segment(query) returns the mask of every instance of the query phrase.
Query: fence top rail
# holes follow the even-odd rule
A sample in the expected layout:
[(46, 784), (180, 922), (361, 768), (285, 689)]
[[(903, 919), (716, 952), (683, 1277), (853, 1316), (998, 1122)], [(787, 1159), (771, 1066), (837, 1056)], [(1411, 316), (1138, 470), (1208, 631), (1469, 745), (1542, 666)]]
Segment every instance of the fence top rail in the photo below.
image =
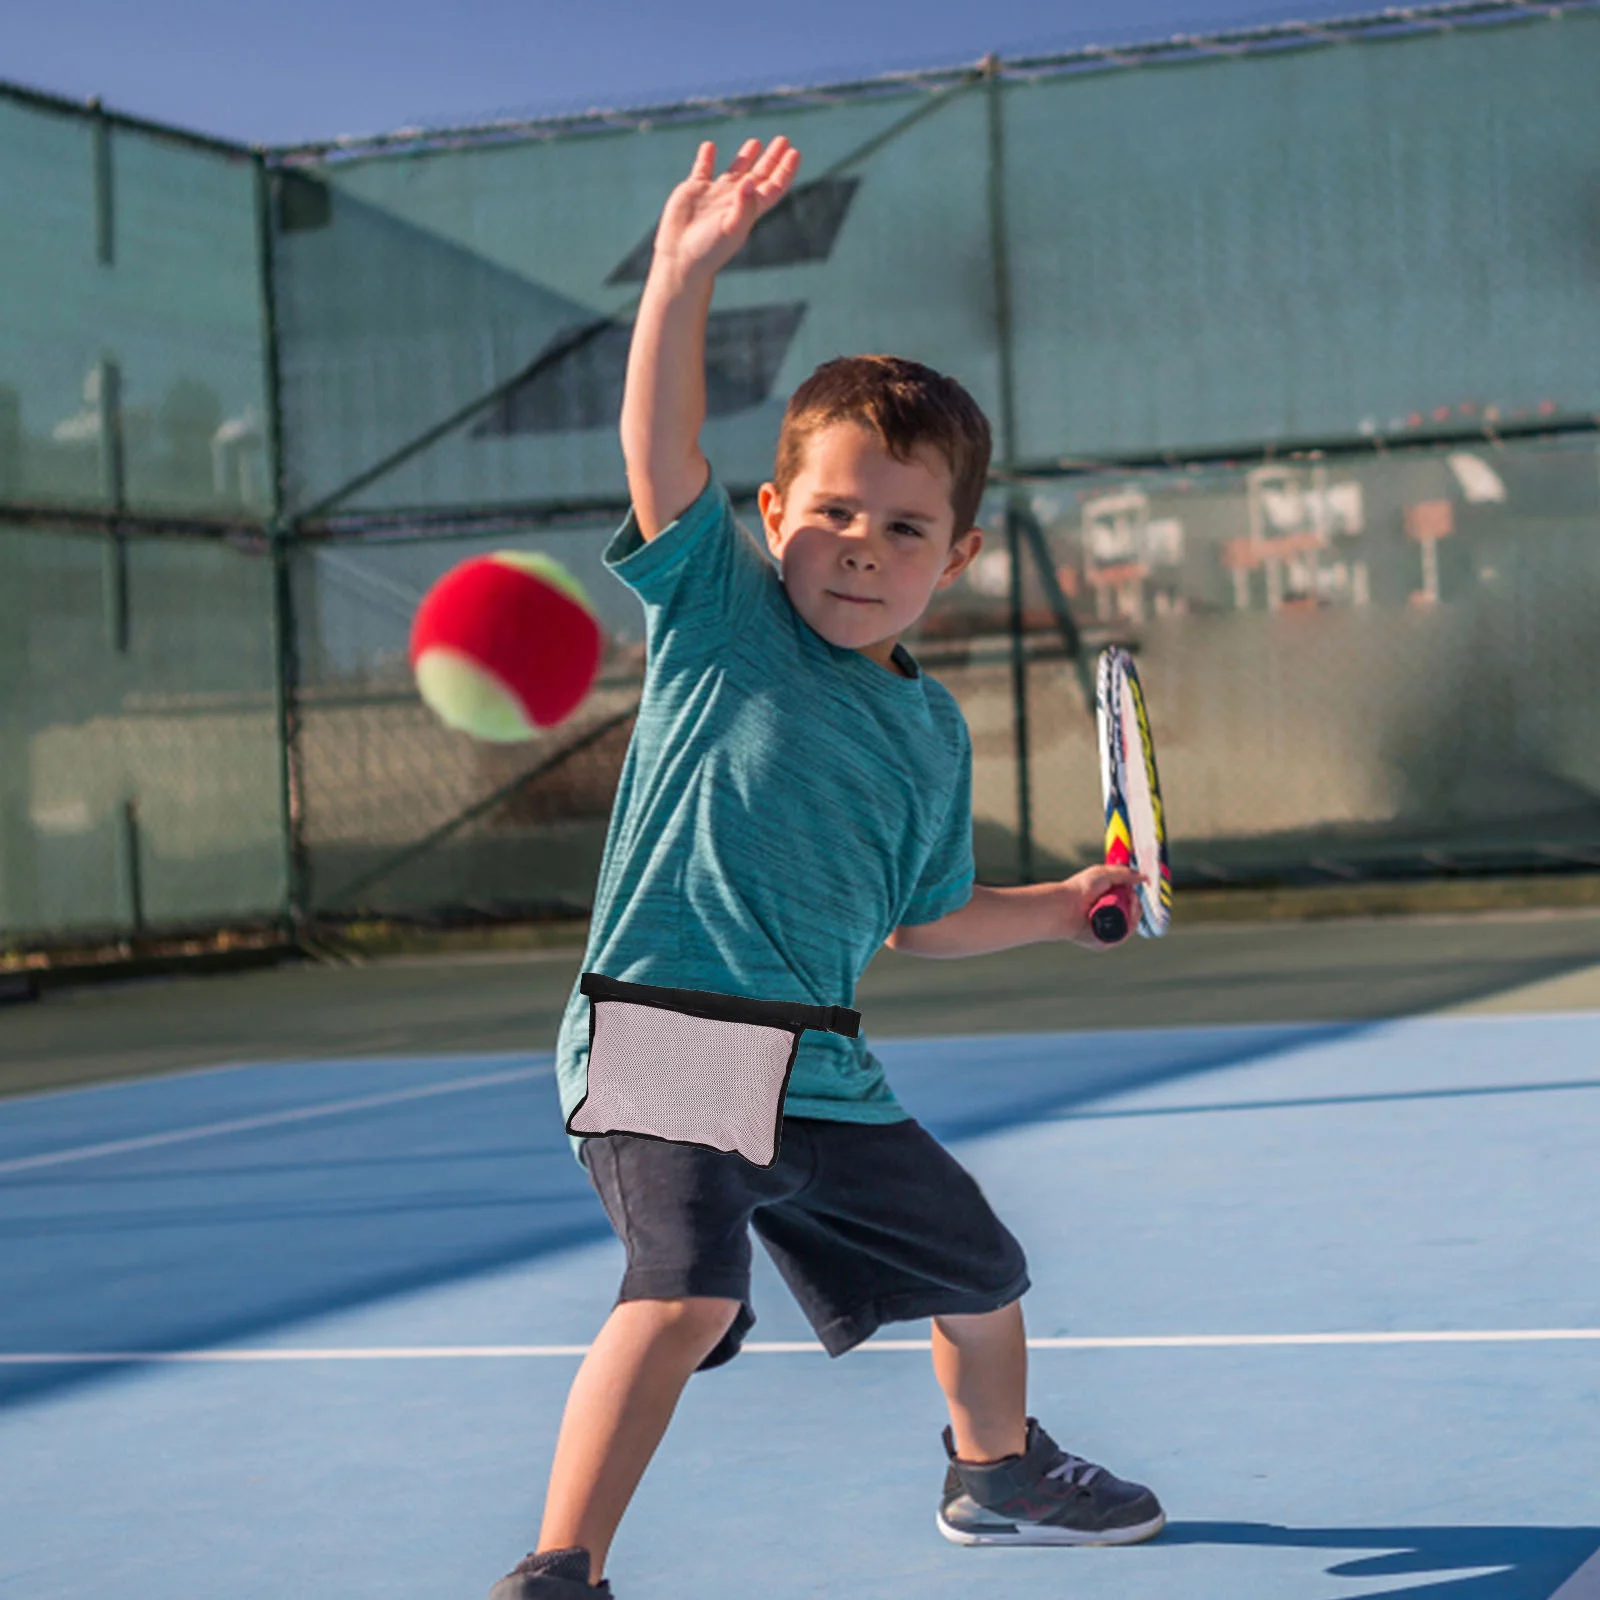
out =
[(1177, 34), (1125, 44), (1086, 44), (1063, 52), (1003, 58), (991, 54), (976, 62), (919, 70), (897, 71), (855, 80), (683, 98), (668, 103), (528, 117), (514, 116), (452, 127), (408, 127), (384, 133), (265, 147), (263, 152), (271, 165), (317, 165), (507, 143), (539, 142), (751, 116), (776, 110), (940, 90), (983, 75), (1030, 82), (1050, 77), (1227, 58), (1512, 23), (1555, 19), (1572, 12), (1600, 10), (1600, 0), (1438, 0), (1430, 4), (1399, 6), (1320, 20), (1291, 20), (1202, 34)]
[(1200, 34), (1184, 33), (1120, 44), (1087, 44), (1060, 52), (1004, 58), (990, 55), (978, 62), (882, 74), (855, 80), (686, 97), (666, 103), (537, 116), (518, 116), (447, 127), (410, 126), (379, 133), (282, 144), (255, 144), (208, 135), (105, 107), (99, 98), (76, 99), (0, 79), (0, 98), (49, 112), (89, 119), (234, 158), (263, 157), (271, 166), (310, 166), (504, 143), (538, 142), (750, 116), (786, 107), (807, 107), (937, 90), (987, 74), (1025, 83), (1065, 75), (1127, 70), (1144, 66), (1194, 62), (1543, 19), (1554, 20), (1571, 13), (1600, 10), (1600, 0), (1437, 0), (1433, 2), (1314, 20), (1291, 20)]
[(99, 96), (80, 99), (48, 92), (31, 86), (0, 79), (0, 98), (36, 110), (103, 124), (236, 159), (253, 160), (263, 153), (262, 147), (182, 128), (165, 122), (107, 108)]

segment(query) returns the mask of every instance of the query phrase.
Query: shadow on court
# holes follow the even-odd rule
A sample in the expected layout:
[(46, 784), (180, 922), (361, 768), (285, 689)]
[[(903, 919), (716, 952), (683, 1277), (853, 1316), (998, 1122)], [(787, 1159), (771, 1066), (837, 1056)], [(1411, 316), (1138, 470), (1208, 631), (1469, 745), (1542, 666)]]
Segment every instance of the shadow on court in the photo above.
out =
[[(1170, 1522), (1158, 1538), (1161, 1545), (1250, 1546), (1374, 1552), (1328, 1566), (1328, 1576), (1352, 1579), (1402, 1578), (1408, 1581), (1393, 1589), (1366, 1591), (1363, 1600), (1402, 1595), (1427, 1600), (1545, 1600), (1600, 1547), (1600, 1527), (1565, 1528), (1526, 1526), (1448, 1526), (1361, 1528), (1295, 1528), (1269, 1524), (1218, 1522)], [(1418, 1584), (1416, 1579), (1436, 1572), (1441, 1575), (1436, 1582)]]
[(933, 1041), (898, 1041), (878, 1048), (900, 1102), (943, 1143), (976, 1138), (1057, 1116), (1101, 1098), (1220, 1068), (1269, 1058), (1356, 1036), (1382, 1024), (1373, 1022), (1145, 1029), (1068, 1035), (989, 1035)]
[[(415, 1101), (0, 1175), (0, 1278), (17, 1288), (0, 1300), (0, 1352), (156, 1352), (217, 1346), (412, 1291), (438, 1286), (613, 1237), (604, 1212), (571, 1154), (551, 1077)], [(943, 1142), (953, 1143), (1065, 1113), (1113, 1094), (1347, 1037), (1369, 1024), (1143, 1030), (1123, 1034), (1019, 1035), (887, 1041), (877, 1046), (904, 1106)], [(0, 1366), (0, 1405), (12, 1405), (117, 1373), (111, 1364)], [(203, 1098), (216, 1078), (153, 1080), (169, 1128), (200, 1127), (215, 1115)], [(36, 1126), (29, 1141), (40, 1154), (97, 1142), (84, 1119), (94, 1100), (67, 1094), (72, 1130)], [(223, 1075), (237, 1088), (238, 1072), (284, 1075), (303, 1069), (262, 1065)], [(335, 1067), (322, 1066), (311, 1103), (328, 1094)], [(51, 1104), (34, 1101), (34, 1121)]]

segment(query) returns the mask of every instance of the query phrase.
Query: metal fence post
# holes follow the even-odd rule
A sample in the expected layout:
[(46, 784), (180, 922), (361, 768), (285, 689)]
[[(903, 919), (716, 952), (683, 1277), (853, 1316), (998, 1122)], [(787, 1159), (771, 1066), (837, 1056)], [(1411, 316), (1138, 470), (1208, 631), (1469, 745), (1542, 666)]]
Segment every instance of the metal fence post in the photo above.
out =
[(292, 557), (295, 532), (294, 520), (286, 514), (285, 473), (279, 375), (279, 334), (273, 246), (272, 179), (264, 156), (257, 151), (254, 162), (263, 331), (263, 366), (270, 553), (273, 573), (272, 602), (275, 655), (275, 706), (279, 755), (280, 810), (286, 887), (284, 913), (287, 935), (299, 943), (306, 931), (308, 920), (303, 788), (299, 731), (299, 659), (292, 575)]
[(1013, 334), (1004, 191), (1003, 91), (999, 58), (991, 53), (982, 63), (987, 82), (988, 134), (988, 216), (995, 303), (995, 328), (999, 373), (999, 462), (1008, 480), (1005, 508), (1005, 525), (1010, 567), (1010, 635), (1016, 761), (1019, 873), (1022, 884), (1034, 881), (1029, 760), (1028, 688), (1023, 629), (1021, 517), (1026, 508), (1022, 492), (1015, 484), (1016, 457)]

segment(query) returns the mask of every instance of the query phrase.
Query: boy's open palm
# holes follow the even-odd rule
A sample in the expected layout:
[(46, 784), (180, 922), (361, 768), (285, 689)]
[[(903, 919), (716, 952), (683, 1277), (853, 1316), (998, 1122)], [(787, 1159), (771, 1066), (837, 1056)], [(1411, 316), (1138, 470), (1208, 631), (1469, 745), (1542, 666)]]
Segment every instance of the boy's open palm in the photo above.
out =
[(656, 258), (670, 263), (682, 271), (714, 274), (742, 248), (757, 220), (771, 210), (788, 190), (800, 164), (800, 154), (780, 135), (763, 148), (759, 139), (747, 139), (724, 174), (714, 177), (716, 146), (709, 141), (701, 143), (689, 176), (671, 192), (658, 226), (654, 248)]

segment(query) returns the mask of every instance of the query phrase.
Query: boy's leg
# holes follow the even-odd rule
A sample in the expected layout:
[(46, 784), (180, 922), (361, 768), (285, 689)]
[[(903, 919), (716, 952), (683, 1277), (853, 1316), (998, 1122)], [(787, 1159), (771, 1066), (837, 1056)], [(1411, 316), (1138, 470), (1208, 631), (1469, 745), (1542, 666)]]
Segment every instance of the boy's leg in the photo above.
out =
[(949, 1403), (952, 1420), (945, 1446), (953, 1454), (937, 1524), (944, 1536), (959, 1544), (1127, 1544), (1152, 1538), (1165, 1524), (1165, 1513), (1149, 1488), (1117, 1478), (1104, 1468), (1063, 1451), (1026, 1411), (1026, 1341), (1019, 1301), (991, 1313), (934, 1319), (934, 1368)]
[(990, 1313), (934, 1317), (932, 1338), (934, 1370), (949, 1404), (957, 1456), (967, 1462), (992, 1462), (1027, 1450), (1026, 1386), (1027, 1350), (1020, 1299)]
[(633, 1300), (616, 1305), (579, 1368), (569, 1395), (556, 1448), (537, 1551), (582, 1546), (591, 1554), (591, 1584), (600, 1582), (608, 1549), (625, 1509), (664, 1433), (686, 1382), (736, 1319), (741, 1302), (709, 1296), (672, 1300)]

